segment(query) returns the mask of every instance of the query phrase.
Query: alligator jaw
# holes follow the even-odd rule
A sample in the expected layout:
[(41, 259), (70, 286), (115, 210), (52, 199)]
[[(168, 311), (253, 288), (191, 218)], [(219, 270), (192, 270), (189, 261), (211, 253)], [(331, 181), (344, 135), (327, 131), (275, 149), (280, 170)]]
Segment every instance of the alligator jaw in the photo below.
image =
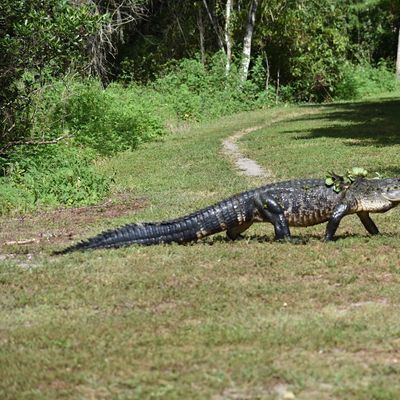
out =
[(400, 202), (400, 190), (395, 190), (387, 193), (382, 193), (382, 197), (391, 202), (397, 203)]

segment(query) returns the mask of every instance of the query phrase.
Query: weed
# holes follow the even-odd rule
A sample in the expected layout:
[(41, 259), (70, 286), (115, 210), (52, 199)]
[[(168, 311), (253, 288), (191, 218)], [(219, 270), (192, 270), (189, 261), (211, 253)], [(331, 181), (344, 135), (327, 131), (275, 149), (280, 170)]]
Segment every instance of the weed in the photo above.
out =
[(63, 145), (55, 146), (50, 145), (34, 147), (29, 145), (28, 148), (18, 147), (3, 167), (6, 168), (6, 177), (2, 179), (4, 183), (0, 188), (0, 214), (5, 214), (9, 212), (18, 212), (31, 210), (39, 206), (50, 206), (79, 204), (84, 205), (97, 203), (108, 193), (110, 180), (96, 171), (93, 165), (93, 156), (91, 152)]

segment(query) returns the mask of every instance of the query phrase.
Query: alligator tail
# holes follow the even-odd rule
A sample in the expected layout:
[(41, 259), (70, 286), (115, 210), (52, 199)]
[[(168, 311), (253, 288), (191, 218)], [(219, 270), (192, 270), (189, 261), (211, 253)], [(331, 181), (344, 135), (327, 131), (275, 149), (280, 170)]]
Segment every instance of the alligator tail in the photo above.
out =
[(76, 251), (80, 251), (103, 248), (115, 248), (122, 247), (134, 244), (143, 245), (152, 245), (175, 242), (180, 244), (191, 242), (228, 229), (237, 225), (239, 221), (244, 221), (245, 206), (243, 199), (238, 196), (234, 196), (217, 204), (177, 219), (156, 223), (144, 223), (130, 224), (111, 230), (104, 231), (98, 235), (54, 253), (56, 255), (65, 254)]

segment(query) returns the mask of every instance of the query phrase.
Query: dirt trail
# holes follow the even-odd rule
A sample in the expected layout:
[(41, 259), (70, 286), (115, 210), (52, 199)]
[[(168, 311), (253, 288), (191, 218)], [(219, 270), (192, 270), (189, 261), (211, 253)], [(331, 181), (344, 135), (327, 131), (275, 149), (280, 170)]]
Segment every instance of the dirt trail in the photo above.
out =
[(284, 115), (280, 115), (274, 118), (262, 125), (258, 125), (235, 132), (223, 141), (222, 146), (223, 153), (231, 159), (241, 174), (251, 177), (262, 177), (269, 181), (274, 180), (274, 174), (271, 170), (261, 166), (256, 161), (244, 156), (240, 150), (239, 146), (237, 143), (241, 138), (248, 134), (258, 130), (267, 128), (277, 123), (307, 114), (312, 114), (318, 111), (308, 109), (300, 111), (288, 113)]
[(267, 170), (261, 166), (255, 161), (244, 156), (240, 151), (237, 141), (244, 136), (248, 134), (256, 131), (265, 127), (264, 125), (260, 125), (248, 128), (236, 132), (223, 141), (223, 149), (224, 153), (229, 155), (233, 160), (236, 166), (244, 175), (254, 177), (262, 177), (273, 178), (273, 173), (269, 170)]

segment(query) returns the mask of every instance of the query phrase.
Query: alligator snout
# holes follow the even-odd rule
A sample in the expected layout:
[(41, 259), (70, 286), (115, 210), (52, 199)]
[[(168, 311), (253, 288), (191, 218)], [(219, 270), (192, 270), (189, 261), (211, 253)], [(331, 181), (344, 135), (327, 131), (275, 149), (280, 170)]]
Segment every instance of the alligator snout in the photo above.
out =
[(385, 199), (390, 201), (393, 202), (400, 202), (400, 190), (392, 190), (394, 191), (389, 191), (386, 193), (382, 193), (382, 195)]

